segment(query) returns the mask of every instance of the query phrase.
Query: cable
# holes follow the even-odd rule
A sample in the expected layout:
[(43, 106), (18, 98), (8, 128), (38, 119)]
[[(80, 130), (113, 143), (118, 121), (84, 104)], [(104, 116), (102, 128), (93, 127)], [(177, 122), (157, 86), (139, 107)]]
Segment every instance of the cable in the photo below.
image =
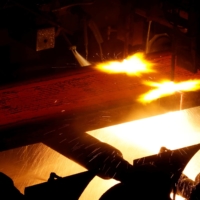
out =
[(95, 0), (91, 1), (93, 2), (81, 3), (76, 3), (61, 7), (57, 9), (55, 9), (51, 12), (57, 12), (57, 11), (69, 9), (71, 7), (78, 6), (82, 5), (82, 6), (86, 5), (90, 5), (94, 4)]

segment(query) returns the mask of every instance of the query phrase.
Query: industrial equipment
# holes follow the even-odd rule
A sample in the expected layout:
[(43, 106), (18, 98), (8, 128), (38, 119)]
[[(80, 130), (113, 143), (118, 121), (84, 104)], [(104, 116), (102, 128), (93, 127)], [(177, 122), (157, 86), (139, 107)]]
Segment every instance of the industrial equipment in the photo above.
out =
[[(180, 174), (187, 163), (199, 149), (199, 145), (184, 148), (171, 151), (167, 150), (156, 155), (135, 160), (133, 165), (127, 162), (120, 151), (116, 148), (89, 135), (85, 132), (142, 118), (198, 106), (200, 105), (200, 94), (199, 89), (194, 91), (177, 91), (166, 97), (161, 97), (149, 103), (142, 103), (137, 101), (139, 96), (149, 91), (149, 86), (143, 84), (143, 80), (157, 82), (163, 79), (170, 81), (183, 81), (200, 79), (199, 69), (200, 45), (200, 22), (199, 5), (197, 0), (80, 0), (2, 0), (0, 4), (0, 152), (38, 143), (42, 143), (89, 170), (85, 173), (90, 175), (87, 183), (96, 175), (106, 180), (112, 178), (121, 182), (102, 195), (101, 199), (117, 198), (126, 195), (145, 195), (139, 199), (146, 199), (147, 195), (155, 199), (170, 200), (169, 194), (173, 191), (176, 195), (178, 182), (180, 187), (179, 193), (189, 200), (195, 200), (199, 185), (191, 189), (189, 195), (182, 192), (183, 187), (180, 177), (185, 180), (186, 176)], [(109, 61), (120, 63), (137, 52), (143, 52), (145, 59), (155, 65), (155, 71), (148, 71), (143, 74), (131, 76), (125, 73), (111, 74), (98, 71), (95, 67), (97, 64)], [(47, 187), (52, 183), (47, 182), (38, 186), (27, 188), (27, 196), (31, 188)], [(52, 184), (60, 182), (59, 178)], [(90, 174), (94, 170), (96, 174)]]

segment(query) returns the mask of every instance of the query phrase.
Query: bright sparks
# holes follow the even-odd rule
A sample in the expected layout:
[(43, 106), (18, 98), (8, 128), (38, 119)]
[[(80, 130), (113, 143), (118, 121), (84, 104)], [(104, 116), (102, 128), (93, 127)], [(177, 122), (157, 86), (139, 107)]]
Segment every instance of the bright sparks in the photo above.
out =
[(177, 83), (170, 81), (164, 81), (160, 83), (145, 81), (144, 84), (155, 88), (151, 90), (145, 94), (141, 95), (138, 100), (141, 102), (150, 102), (161, 97), (163, 97), (171, 95), (176, 92), (183, 92), (196, 91), (200, 89), (200, 80), (187, 80), (189, 81), (185, 81), (178, 83)]
[[(132, 163), (134, 158), (138, 158), (149, 155), (158, 153), (162, 145), (170, 149), (175, 149), (194, 144), (198, 143), (200, 140), (200, 136), (198, 130), (194, 130), (193, 126), (188, 120), (189, 116), (188, 115), (189, 111), (185, 110), (183, 111), (170, 112), (165, 114), (125, 123), (93, 131), (87, 132), (91, 135), (104, 142), (108, 143), (113, 146), (119, 149), (123, 154), (124, 159)], [(195, 110), (194, 108), (189, 110)], [(194, 133), (194, 135), (191, 134)]]
[(103, 63), (98, 64), (96, 67), (98, 70), (109, 73), (125, 73), (128, 75), (135, 75), (139, 76), (143, 73), (155, 72), (154, 71), (152, 68), (153, 63), (150, 62), (145, 60), (144, 58), (144, 54), (140, 53), (137, 53), (133, 55), (128, 57), (121, 62), (117, 61), (111, 61)]
[[(125, 160), (132, 164), (134, 159), (135, 159), (159, 153), (160, 147), (164, 146), (172, 150), (196, 144), (200, 142), (200, 135), (199, 116), (200, 107), (179, 111), (172, 112), (152, 117), (125, 123), (96, 130), (88, 132), (91, 135), (102, 141), (107, 143), (113, 146), (121, 151)], [(199, 172), (200, 166), (200, 150), (190, 161), (184, 170), (183, 173), (193, 180)], [(184, 199), (176, 194), (176, 200), (182, 200)]]

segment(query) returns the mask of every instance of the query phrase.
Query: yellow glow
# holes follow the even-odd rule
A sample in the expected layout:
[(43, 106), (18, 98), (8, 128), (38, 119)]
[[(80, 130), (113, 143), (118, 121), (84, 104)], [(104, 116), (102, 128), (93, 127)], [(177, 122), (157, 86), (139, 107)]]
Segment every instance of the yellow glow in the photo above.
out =
[(145, 60), (144, 58), (144, 54), (140, 53), (137, 53), (133, 55), (128, 57), (121, 62), (117, 61), (112, 61), (98, 64), (96, 67), (98, 70), (109, 73), (125, 73), (128, 75), (138, 75), (138, 76), (144, 73), (154, 72), (153, 68), (152, 67), (153, 63), (150, 62)]
[[(186, 200), (184, 198), (178, 195), (176, 195), (176, 200)], [(173, 194), (172, 192), (170, 196), (171, 198), (172, 200), (173, 198)]]
[[(199, 116), (200, 107), (192, 109), (168, 113), (162, 115), (135, 121), (92, 131), (88, 132), (91, 135), (104, 142), (106, 142), (115, 147), (121, 151), (125, 160), (132, 164), (134, 159), (139, 158), (158, 153), (162, 145), (171, 150), (195, 144), (200, 143), (200, 134), (199, 119), (194, 119)], [(184, 170), (184, 172), (189, 178), (194, 179), (199, 172), (200, 166), (200, 152), (198, 152), (191, 160)], [(177, 196), (176, 200), (181, 200), (184, 198)], [(193, 115), (190, 114), (193, 112)]]
[(148, 81), (143, 82), (145, 85), (150, 86), (156, 88), (151, 90), (145, 94), (141, 95), (138, 99), (138, 101), (143, 102), (150, 102), (161, 97), (163, 97), (171, 95), (176, 92), (182, 92), (195, 91), (200, 89), (200, 80), (187, 80), (189, 81), (185, 81), (178, 83), (177, 83), (170, 81), (163, 81), (160, 83), (159, 83)]
[[(170, 149), (175, 149), (195, 144), (200, 143), (200, 128), (199, 124), (200, 116), (200, 107), (199, 107), (189, 109), (165, 114), (149, 118), (139, 120), (91, 131), (87, 133), (96, 138), (113, 146), (121, 151), (125, 160), (132, 164), (134, 159), (154, 154), (158, 152), (161, 146), (165, 146)], [(35, 144), (6, 151), (0, 152), (0, 165), (1, 171), (12, 178), (17, 188), (23, 193), (25, 187), (47, 181), (50, 172), (55, 172), (60, 176), (66, 176), (78, 173), (87, 170), (43, 144)], [(104, 192), (117, 183), (117, 181), (112, 179), (108, 180), (104, 180), (98, 177), (95, 177), (84, 191), (79, 200), (98, 200)], [(184, 174), (193, 180), (200, 171), (200, 152), (198, 152), (190, 161), (184, 170)], [(176, 200), (182, 200), (184, 199), (177, 195)]]
[[(142, 156), (158, 153), (161, 146), (165, 146), (170, 149), (174, 149), (198, 143), (198, 140), (200, 143), (200, 133), (199, 135), (193, 130), (193, 126), (188, 122), (188, 118), (185, 114), (185, 111), (179, 111), (175, 112), (172, 112), (161, 115), (139, 120), (134, 121), (93, 131), (91, 131), (88, 133), (104, 142), (106, 142), (118, 148), (124, 155), (124, 159), (132, 163), (134, 158), (138, 158)], [(194, 133), (193, 137), (190, 133)]]

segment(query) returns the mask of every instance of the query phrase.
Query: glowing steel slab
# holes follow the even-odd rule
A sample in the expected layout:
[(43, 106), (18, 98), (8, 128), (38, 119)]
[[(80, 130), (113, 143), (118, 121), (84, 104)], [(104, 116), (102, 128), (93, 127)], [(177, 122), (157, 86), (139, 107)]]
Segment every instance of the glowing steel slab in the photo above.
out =
[[(196, 92), (184, 94), (182, 100), (180, 94), (176, 94), (169, 97), (159, 99), (149, 104), (142, 104), (137, 101), (139, 96), (149, 91), (150, 88), (141, 83), (145, 80), (158, 81), (170, 77), (171, 70), (170, 65), (170, 56), (148, 58), (151, 62), (156, 63), (156, 73), (146, 73), (141, 76), (130, 76), (124, 73), (114, 74), (108, 74), (97, 70), (91, 67), (72, 70), (67, 73), (42, 79), (0, 88), (0, 124), (1, 150), (12, 148), (41, 141), (41, 134), (48, 133), (55, 129), (65, 126), (86, 131), (117, 124), (129, 121), (161, 114), (166, 112), (180, 109), (180, 103), (182, 109), (188, 108), (200, 105), (200, 93)], [(200, 73), (193, 74), (183, 69), (177, 67), (175, 72), (177, 81), (200, 78)], [(34, 130), (29, 128), (34, 126)], [(32, 139), (38, 137), (33, 141)]]

